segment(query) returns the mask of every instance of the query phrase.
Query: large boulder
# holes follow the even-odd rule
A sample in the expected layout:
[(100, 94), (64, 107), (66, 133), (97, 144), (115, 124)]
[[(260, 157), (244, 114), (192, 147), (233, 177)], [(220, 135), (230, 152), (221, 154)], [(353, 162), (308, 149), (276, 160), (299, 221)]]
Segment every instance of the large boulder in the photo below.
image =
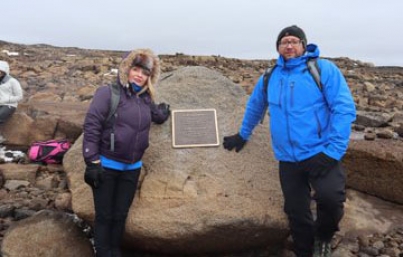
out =
[[(87, 108), (89, 103), (81, 102), (76, 102), (66, 103), (68, 102), (44, 101), (40, 102), (41, 98), (35, 102), (23, 103), (18, 106), (17, 110), (3, 126), (1, 133), (7, 140), (4, 144), (24, 149), (28, 149), (32, 142), (39, 141), (44, 141), (56, 138), (68, 140), (73, 143), (82, 133), (82, 126)], [(50, 100), (57, 99), (59, 96), (52, 94)], [(42, 99), (47, 100), (48, 98)]]
[(399, 140), (388, 140), (378, 139), (374, 141), (358, 140), (350, 140), (349, 148), (343, 160), (346, 169), (347, 177), (347, 185), (351, 188), (367, 193), (392, 202), (403, 204), (403, 141)]
[(376, 233), (380, 234), (389, 232), (395, 228), (401, 226), (403, 223), (403, 206), (392, 202), (383, 200), (377, 197), (372, 196), (352, 189), (347, 189), (347, 199), (345, 205), (345, 212), (342, 220), (340, 224), (340, 230), (339, 234), (347, 238), (355, 238), (360, 236), (363, 237)]
[(11, 145), (24, 146), (27, 148), (31, 142), (30, 136), (30, 132), (34, 126), (34, 120), (25, 113), (26, 112), (21, 111), (21, 106), (17, 110), (3, 126), (1, 132), (2, 135), (7, 139), (6, 143)]
[[(126, 247), (163, 253), (184, 254), (229, 252), (261, 247), (278, 247), (288, 234), (287, 220), (283, 212), (283, 201), (278, 176), (278, 165), (273, 156), (270, 146), (270, 139), (267, 123), (258, 126), (252, 139), (240, 153), (226, 151), (221, 144), (217, 147), (173, 148), (171, 137), (171, 120), (168, 120), (164, 125), (153, 125), (151, 131), (150, 146), (143, 159), (142, 180), (127, 220), (124, 239)], [(168, 74), (164, 74), (157, 89), (159, 93), (158, 101), (170, 103), (172, 109), (193, 109), (216, 108), (219, 136), (221, 142), (223, 136), (236, 133), (242, 120), (247, 96), (243, 89), (218, 73), (203, 67), (187, 67)], [(72, 209), (80, 217), (91, 223), (94, 219), (94, 208), (91, 190), (83, 181), (82, 137), (80, 137), (64, 158), (64, 165), (72, 195)]]
[[(387, 247), (393, 248), (394, 240), (399, 240), (397, 236), (393, 236), (393, 231), (398, 228), (403, 224), (403, 206), (389, 202), (367, 194), (361, 193), (352, 189), (347, 189), (347, 200), (345, 204), (345, 211), (344, 216), (340, 224), (340, 229), (333, 241), (332, 245), (337, 247), (332, 254), (333, 257), (344, 257), (367, 256), (364, 252), (368, 253), (373, 250), (377, 250), (377, 246), (371, 250), (371, 245), (367, 242), (372, 242), (373, 247), (383, 240), (378, 240), (379, 236), (384, 237), (387, 244), (381, 251), (387, 255)], [(391, 256), (396, 255), (393, 250)]]
[(4, 237), (2, 245), (2, 256), (13, 257), (65, 257), (78, 257), (76, 256), (90, 257), (95, 256), (91, 242), (67, 214), (60, 212), (48, 211), (44, 210), (37, 213), (33, 216), (20, 221), (14, 224), (7, 231)]

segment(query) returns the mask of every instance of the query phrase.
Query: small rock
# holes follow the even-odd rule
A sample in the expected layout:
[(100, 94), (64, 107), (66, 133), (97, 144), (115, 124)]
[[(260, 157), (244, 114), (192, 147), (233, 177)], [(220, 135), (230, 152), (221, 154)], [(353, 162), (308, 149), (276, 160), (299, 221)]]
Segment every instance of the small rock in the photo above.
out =
[(365, 126), (357, 124), (355, 124), (354, 129), (357, 131), (364, 131), (365, 130)]
[(378, 138), (387, 139), (392, 139), (394, 136), (394, 132), (392, 130), (388, 129), (383, 129), (385, 130), (378, 131), (376, 134)]
[(1, 206), (0, 207), (0, 218), (4, 218), (12, 216), (15, 208), (13, 205), (3, 205)]
[(375, 140), (376, 136), (376, 134), (374, 133), (367, 133), (364, 135), (364, 139), (370, 141), (371, 141)]
[(10, 191), (19, 189), (23, 187), (28, 187), (26, 186), (30, 185), (30, 182), (22, 180), (7, 180), (4, 186), (7, 190), (11, 190)]

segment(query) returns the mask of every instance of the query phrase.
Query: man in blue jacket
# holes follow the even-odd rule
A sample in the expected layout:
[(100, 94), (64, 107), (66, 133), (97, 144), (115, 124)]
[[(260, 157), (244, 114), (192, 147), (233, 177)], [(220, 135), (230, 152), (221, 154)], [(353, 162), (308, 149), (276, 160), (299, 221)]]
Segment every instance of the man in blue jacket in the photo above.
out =
[[(331, 257), (330, 242), (342, 217), (345, 199), (345, 174), (341, 166), (341, 159), (347, 150), (351, 128), (351, 124), (355, 119), (356, 114), (354, 101), (346, 81), (341, 72), (334, 63), (324, 59), (317, 59), (322, 88), (318, 87), (313, 77), (308, 70), (307, 60), (319, 57), (319, 49), (315, 44), (307, 44), (306, 35), (302, 29), (294, 25), (283, 29), (279, 34), (276, 44), (277, 50), (280, 55), (269, 79), (269, 84), (267, 90), (264, 84), (262, 75), (258, 81), (247, 104), (242, 124), (238, 134), (224, 137), (223, 147), (228, 150), (234, 149), (239, 152), (250, 137), (254, 128), (259, 122), (268, 102), (270, 117), (270, 127), (272, 139), (272, 145), (275, 156), (279, 161), (280, 181), (284, 199), (284, 210), (288, 217), (294, 245), (294, 250), (298, 257)], [(317, 205), (317, 218), (314, 220), (310, 207), (311, 199), (311, 188), (314, 193), (313, 197)]]

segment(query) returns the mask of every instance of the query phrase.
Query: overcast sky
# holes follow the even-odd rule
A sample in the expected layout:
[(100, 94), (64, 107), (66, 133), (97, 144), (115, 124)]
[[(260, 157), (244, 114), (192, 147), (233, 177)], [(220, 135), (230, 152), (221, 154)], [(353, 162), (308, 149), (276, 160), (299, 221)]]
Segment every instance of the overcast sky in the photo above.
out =
[(287, 26), (295, 24), (303, 28), (307, 35), (308, 43), (317, 43), (323, 57), (346, 57), (372, 63), (376, 65), (403, 66), (403, 52), (402, 48), (403, 38), (403, 0), (339, 0), (335, 1), (317, 0), (194, 0), (37, 0), (1, 0), (0, 31), (0, 40), (25, 44), (35, 44), (42, 43), (56, 46), (114, 50), (129, 50), (146, 47), (152, 49), (158, 54), (217, 55), (245, 59), (266, 59), (277, 58), (275, 43), (279, 31)]

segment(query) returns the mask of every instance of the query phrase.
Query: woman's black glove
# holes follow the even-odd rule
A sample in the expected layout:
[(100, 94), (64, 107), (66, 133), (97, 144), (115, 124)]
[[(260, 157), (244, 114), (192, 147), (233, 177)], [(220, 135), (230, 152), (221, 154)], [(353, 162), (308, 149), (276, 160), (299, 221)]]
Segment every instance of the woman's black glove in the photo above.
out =
[(324, 175), (338, 163), (339, 162), (335, 159), (334, 159), (322, 152), (319, 153), (306, 160), (302, 162), (303, 164), (309, 172), (312, 178), (313, 177), (320, 177)]
[(102, 183), (103, 179), (103, 174), (104, 170), (101, 164), (102, 163), (87, 163), (87, 164), (84, 175), (84, 181), (89, 185), (94, 188), (98, 188), (101, 183)]
[(157, 104), (159, 105), (153, 104), (151, 105), (151, 109), (152, 121), (156, 123), (157, 124), (162, 124), (169, 118), (170, 114), (170, 108), (169, 104), (163, 103)]
[(161, 103), (159, 104), (158, 104), (157, 108), (159, 109), (164, 116), (169, 116), (170, 114), (170, 105), (165, 103)]
[(238, 152), (242, 150), (247, 141), (242, 138), (238, 132), (237, 134), (230, 136), (224, 137), (223, 146), (226, 149), (230, 151), (234, 148), (235, 148), (235, 151)]

